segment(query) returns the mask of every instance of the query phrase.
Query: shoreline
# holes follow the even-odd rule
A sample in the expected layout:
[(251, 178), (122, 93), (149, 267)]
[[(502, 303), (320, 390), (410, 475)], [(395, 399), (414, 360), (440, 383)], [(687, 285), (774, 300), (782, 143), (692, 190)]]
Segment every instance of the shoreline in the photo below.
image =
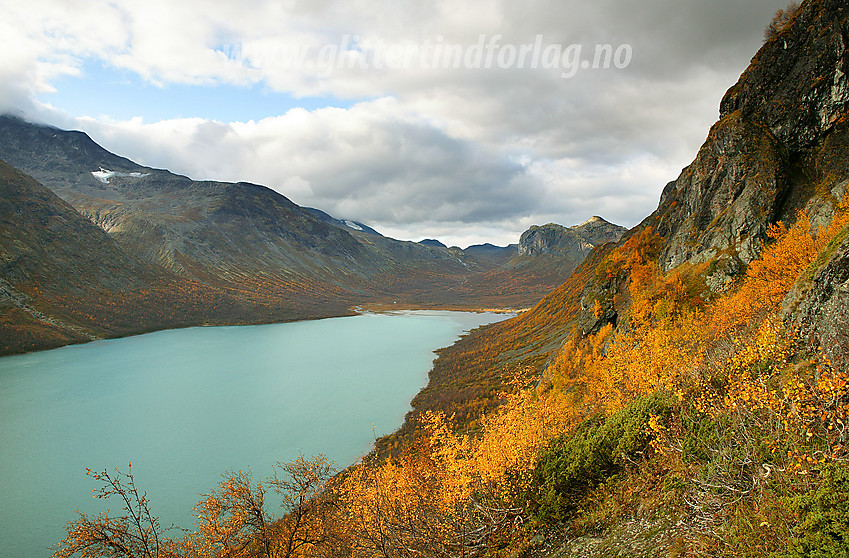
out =
[(397, 305), (393, 303), (368, 303), (349, 307), (346, 312), (335, 313), (321, 316), (266, 321), (260, 320), (256, 321), (244, 320), (228, 322), (203, 321), (199, 323), (178, 325), (167, 327), (142, 330), (120, 335), (98, 337), (90, 339), (69, 342), (26, 351), (14, 352), (6, 352), (0, 351), (0, 358), (37, 353), (78, 345), (85, 345), (93, 342), (127, 338), (159, 332), (184, 329), (196, 327), (225, 327), (256, 326), (294, 323), (355, 316), (366, 313), (383, 314), (408, 311), (439, 311), (481, 313), (506, 314), (512, 313), (519, 315), (529, 309), (493, 308), (478, 308), (459, 305), (437, 305), (433, 306), (406, 304)]

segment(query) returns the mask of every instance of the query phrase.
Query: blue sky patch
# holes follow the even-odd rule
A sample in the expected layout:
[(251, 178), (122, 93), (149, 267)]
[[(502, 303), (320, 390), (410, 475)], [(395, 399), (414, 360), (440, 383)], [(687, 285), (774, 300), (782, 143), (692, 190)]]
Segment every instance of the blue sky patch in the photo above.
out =
[(297, 98), (286, 93), (272, 91), (262, 84), (243, 86), (215, 83), (208, 85), (167, 84), (161, 87), (147, 81), (136, 73), (105, 65), (99, 61), (89, 60), (83, 66), (81, 75), (63, 77), (52, 81), (57, 92), (40, 94), (38, 98), (73, 117), (106, 117), (116, 120), (126, 120), (140, 116), (147, 123), (163, 120), (195, 117), (225, 122), (257, 120), (286, 113), (290, 109), (300, 107), (310, 111), (325, 107), (348, 108), (360, 100), (342, 100), (331, 96)]

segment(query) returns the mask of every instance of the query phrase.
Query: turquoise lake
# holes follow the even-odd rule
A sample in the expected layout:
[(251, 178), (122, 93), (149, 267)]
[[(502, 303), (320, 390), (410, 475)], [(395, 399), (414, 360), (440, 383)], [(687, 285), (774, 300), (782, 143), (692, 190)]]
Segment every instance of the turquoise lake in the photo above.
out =
[(505, 315), (426, 311), (363, 315), (305, 322), (256, 326), (206, 327), (163, 331), (134, 337), (102, 341), (0, 359), (0, 553), (10, 557), (46, 558), (65, 533), (65, 524), (75, 518), (75, 509), (89, 513), (121, 510), (118, 501), (93, 500), (92, 490), (99, 486), (85, 474), (86, 468), (126, 470), (130, 461), (138, 489), (148, 492), (152, 510), (165, 525), (193, 528), (192, 507), (230, 470), (250, 470), (257, 481), (269, 475), (275, 462), (322, 453), (342, 467), (352, 464), (370, 450), (373, 439), (399, 428), (413, 396), (426, 384), (435, 349), (449, 345), (472, 328), (504, 319)]

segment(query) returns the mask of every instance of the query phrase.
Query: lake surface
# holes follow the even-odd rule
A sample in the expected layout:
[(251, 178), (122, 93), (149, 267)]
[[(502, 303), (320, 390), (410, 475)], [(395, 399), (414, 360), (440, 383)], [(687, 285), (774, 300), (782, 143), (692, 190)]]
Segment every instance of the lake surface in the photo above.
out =
[(88, 513), (121, 509), (118, 501), (93, 500), (91, 490), (100, 486), (85, 474), (86, 468), (126, 470), (130, 460), (138, 489), (148, 492), (152, 510), (165, 525), (194, 526), (192, 507), (217, 484), (225, 470), (251, 470), (256, 481), (269, 475), (275, 462), (323, 453), (343, 468), (370, 451), (374, 437), (388, 434), (400, 426), (413, 396), (426, 384), (435, 349), (452, 344), (464, 331), (508, 317), (503, 315), (426, 311), (366, 315), (297, 323), (256, 326), (206, 327), (163, 331), (129, 338), (101, 341), (30, 354), (0, 358), (0, 553), (5, 557), (47, 558), (78, 510)]

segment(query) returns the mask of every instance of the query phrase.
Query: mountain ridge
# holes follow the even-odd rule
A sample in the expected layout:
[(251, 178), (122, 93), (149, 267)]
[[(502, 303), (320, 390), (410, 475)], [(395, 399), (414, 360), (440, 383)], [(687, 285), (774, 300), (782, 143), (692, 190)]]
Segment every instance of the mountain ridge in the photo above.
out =
[[(381, 308), (389, 304), (420, 308), (469, 309), (530, 306), (566, 278), (583, 254), (518, 258), (515, 247), (497, 248), (444, 249), (384, 237), (366, 224), (334, 218), (321, 210), (300, 207), (282, 195), (264, 186), (242, 182), (198, 181), (160, 169), (143, 166), (104, 150), (82, 132), (66, 132), (54, 127), (31, 124), (15, 117), (0, 116), (0, 155), (31, 174), (98, 228), (132, 261), (143, 263), (157, 277), (155, 282), (176, 281), (238, 305), (232, 323), (266, 322), (350, 314), (355, 306)], [(203, 304), (196, 300), (190, 315), (168, 322), (167, 313), (159, 310), (161, 327), (207, 323), (231, 323), (218, 310), (203, 318)], [(95, 335), (127, 334), (128, 329), (91, 324)]]

